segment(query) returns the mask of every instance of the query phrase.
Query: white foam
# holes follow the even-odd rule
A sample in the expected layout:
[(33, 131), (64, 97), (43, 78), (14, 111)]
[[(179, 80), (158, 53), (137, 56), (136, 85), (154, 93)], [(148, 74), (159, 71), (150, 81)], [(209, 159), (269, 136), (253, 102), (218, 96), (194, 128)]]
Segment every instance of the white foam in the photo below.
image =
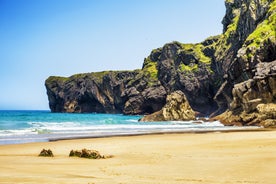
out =
[(210, 131), (233, 130), (238, 129), (238, 127), (226, 127), (218, 121), (211, 122), (195, 121), (183, 121), (161, 122), (157, 122), (149, 123), (139, 122), (133, 119), (124, 120), (125, 124), (116, 124), (112, 119), (108, 119), (108, 123), (104, 123), (86, 122), (86, 123), (66, 121), (67, 122), (28, 122), (29, 127), (24, 129), (18, 130), (0, 130), (0, 143), (7, 141), (14, 142), (14, 143), (23, 141), (27, 142), (31, 142), (52, 139), (58, 139), (63, 137), (67, 137), (96, 136), (94, 137), (101, 136), (124, 135), (133, 134), (133, 135), (137, 134), (165, 132), (171, 132), (206, 131)]
[(126, 120), (128, 122), (132, 122), (137, 123), (139, 121), (135, 119), (130, 119)]
[(224, 126), (218, 121), (212, 122), (201, 122), (196, 124), (195, 121), (177, 121), (167, 122), (163, 124), (153, 123), (138, 123), (137, 120), (131, 119), (126, 121), (130, 122), (134, 122), (138, 124), (104, 124), (100, 125), (90, 124), (83, 124), (76, 122), (29, 122), (30, 127), (25, 129), (19, 130), (5, 130), (0, 131), (0, 135), (14, 135), (35, 134), (39, 134), (62, 133), (77, 133), (75, 132), (83, 133), (96, 132), (105, 131), (103, 132), (114, 131), (142, 131), (140, 130), (146, 131), (177, 130), (177, 129), (181, 130), (191, 128), (202, 128), (207, 127), (211, 128), (222, 127)]

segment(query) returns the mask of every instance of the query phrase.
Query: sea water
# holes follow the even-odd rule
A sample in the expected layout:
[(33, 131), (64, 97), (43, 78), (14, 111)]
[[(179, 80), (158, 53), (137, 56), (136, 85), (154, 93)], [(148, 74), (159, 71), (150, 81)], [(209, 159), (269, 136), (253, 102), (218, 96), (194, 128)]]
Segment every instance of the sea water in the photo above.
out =
[(157, 122), (141, 122), (137, 121), (143, 116), (135, 116), (116, 114), (103, 114), (89, 113), (85, 114), (71, 113), (52, 113), (49, 111), (0, 111), (0, 144), (13, 144), (18, 143), (41, 142), (64, 139), (77, 138), (100, 137), (144, 134), (159, 133), (186, 132), (197, 131), (195, 132), (206, 131), (218, 131), (231, 129), (235, 129), (237, 127), (226, 127), (217, 121), (213, 122), (193, 121), (179, 121)]

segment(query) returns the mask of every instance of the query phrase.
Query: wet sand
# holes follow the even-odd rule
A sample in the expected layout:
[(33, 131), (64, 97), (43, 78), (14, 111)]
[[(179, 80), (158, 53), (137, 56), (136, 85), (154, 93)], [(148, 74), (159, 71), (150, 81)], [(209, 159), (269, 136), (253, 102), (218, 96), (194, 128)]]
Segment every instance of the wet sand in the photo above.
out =
[[(269, 184), (274, 184), (276, 180), (275, 169), (276, 171), (276, 131), (247, 131), (249, 132), (202, 133), (150, 135), (117, 137), (86, 139), (67, 140), (52, 142), (20, 144), (16, 145), (0, 145), (0, 183), (92, 183), (144, 183), (171, 183), (207, 183), (218, 184), (225, 183), (260, 184), (264, 183)], [(68, 157), (69, 153), (71, 149), (81, 149), (84, 148), (97, 150), (104, 155), (113, 155), (112, 158), (96, 160)], [(51, 158), (41, 157), (37, 156), (43, 148), (51, 149), (56, 157)]]

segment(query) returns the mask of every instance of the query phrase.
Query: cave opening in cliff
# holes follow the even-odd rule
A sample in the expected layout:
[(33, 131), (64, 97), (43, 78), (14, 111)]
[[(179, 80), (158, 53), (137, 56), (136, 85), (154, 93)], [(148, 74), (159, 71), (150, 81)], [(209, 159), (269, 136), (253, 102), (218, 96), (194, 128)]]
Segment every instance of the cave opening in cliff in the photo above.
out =
[(90, 113), (93, 112), (101, 113), (105, 113), (105, 110), (102, 104), (97, 101), (96, 99), (92, 98), (84, 98), (80, 101), (79, 105), (81, 109), (82, 112)]
[(149, 114), (154, 113), (154, 111), (152, 107), (153, 106), (146, 106), (144, 109), (144, 114)]

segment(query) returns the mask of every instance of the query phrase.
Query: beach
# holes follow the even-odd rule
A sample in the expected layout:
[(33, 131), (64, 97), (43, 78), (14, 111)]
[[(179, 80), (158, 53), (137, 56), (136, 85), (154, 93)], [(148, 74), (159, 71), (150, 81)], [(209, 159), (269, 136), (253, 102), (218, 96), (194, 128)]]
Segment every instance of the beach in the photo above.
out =
[[(167, 134), (131, 136), (66, 140), (50, 142), (4, 145), (0, 145), (0, 183), (96, 183), (164, 183), (213, 183), (245, 183), (243, 184), (264, 183), (269, 184), (275, 183), (276, 179), (275, 171), (276, 167), (276, 131), (248, 131), (246, 132), (227, 132)], [(84, 148), (97, 150), (102, 154), (107, 156), (112, 154), (112, 158), (102, 159), (97, 160), (73, 157), (68, 157), (70, 150), (82, 149)], [(43, 148), (52, 150), (54, 154), (54, 158), (44, 157), (38, 157), (38, 155)]]

